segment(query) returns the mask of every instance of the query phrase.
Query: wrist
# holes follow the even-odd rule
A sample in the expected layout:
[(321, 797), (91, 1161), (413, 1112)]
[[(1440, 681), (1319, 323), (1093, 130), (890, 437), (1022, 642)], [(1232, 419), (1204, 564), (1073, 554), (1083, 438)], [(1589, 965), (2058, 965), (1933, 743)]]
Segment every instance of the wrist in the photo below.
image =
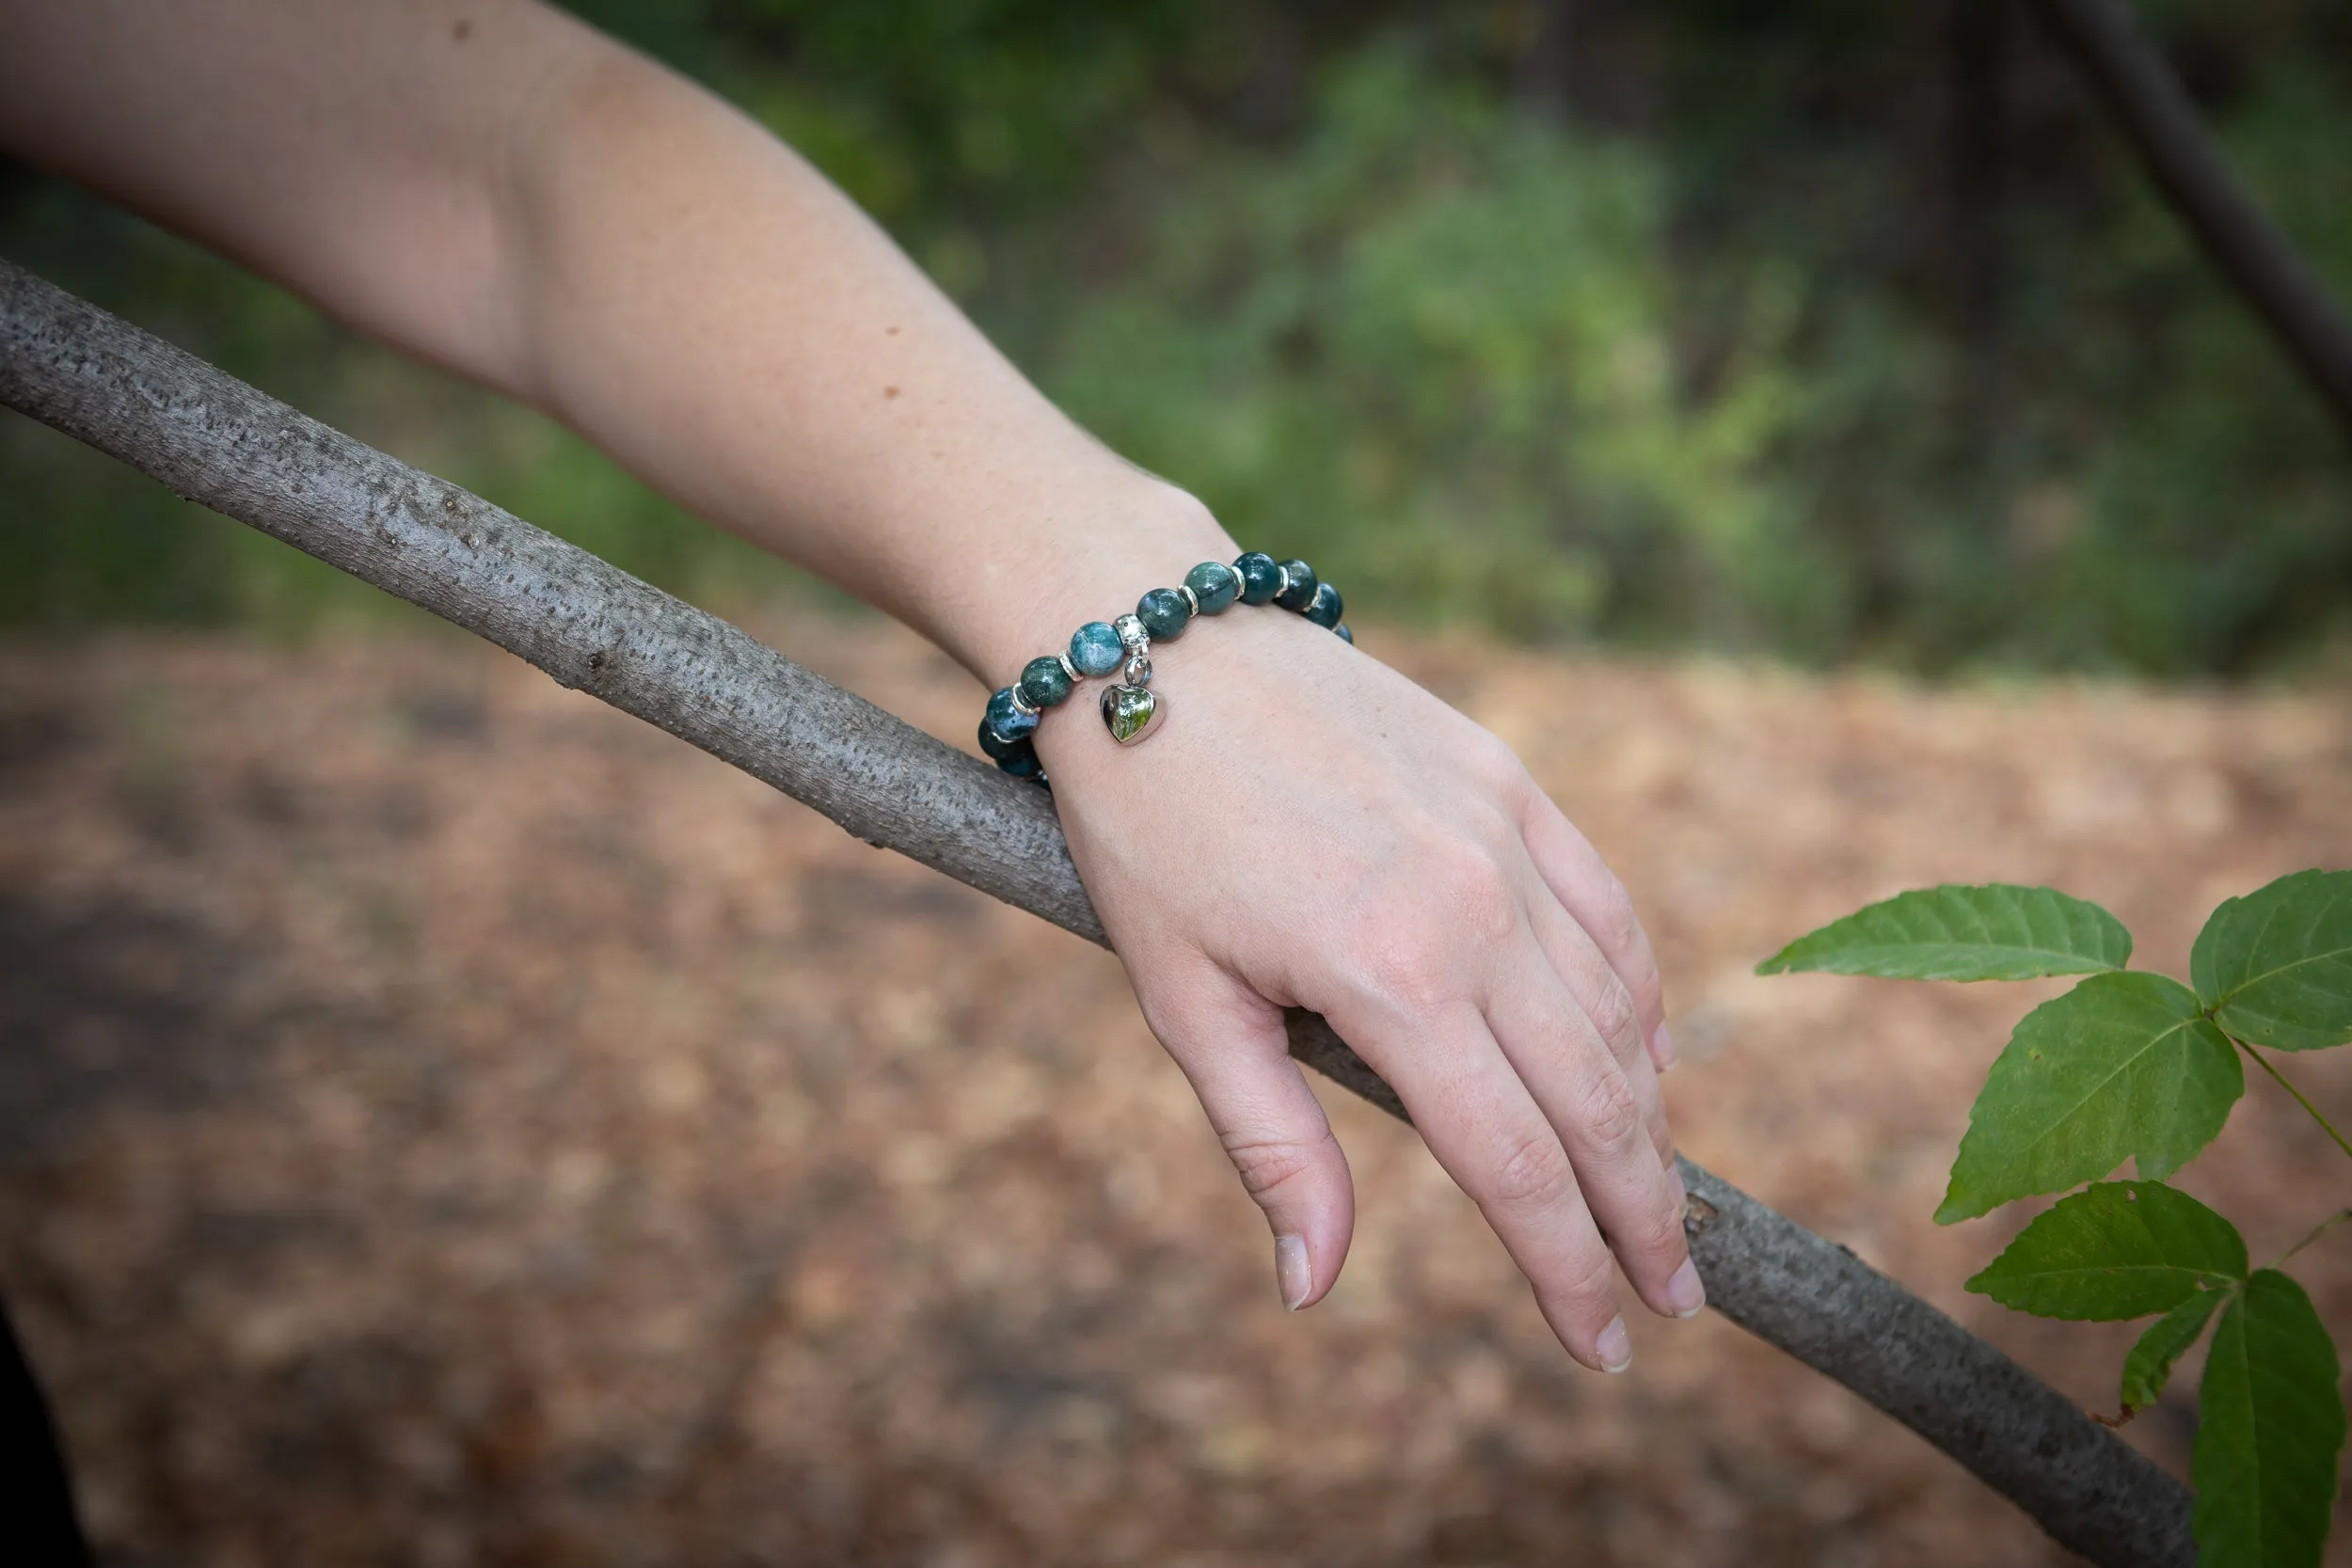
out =
[(1031, 737), (1033, 750), (1068, 801), (1106, 779), (1134, 779), (1138, 765), (1148, 772), (1187, 756), (1196, 761), (1223, 751), (1267, 697), (1268, 683), (1294, 685), (1301, 671), (1318, 669), (1323, 645), (1339, 646), (1332, 633), (1282, 608), (1236, 602), (1220, 613), (1196, 615), (1176, 639), (1152, 639), (1147, 655), (1152, 672), (1147, 684), (1155, 714), (1142, 743), (1150, 754), (1140, 759), (1111, 732), (1097, 709), (1113, 683), (1125, 684), (1124, 673), (1084, 683), (1069, 701), (1043, 713)]
[[(1217, 643), (1259, 641), (1247, 636), (1283, 622), (1341, 645), (1353, 641), (1341, 619), (1343, 597), (1304, 562), (1279, 562), (1264, 552), (1238, 552), (1231, 562), (1216, 553), (1196, 562), (1175, 580), (1143, 592), (1133, 610), (1079, 624), (1075, 635), (1025, 659), (1019, 673), (992, 694), (977, 735), (982, 751), (1007, 771), (1027, 779), (1086, 752), (1089, 726), (1044, 722), (1048, 712), (1087, 705), (1079, 695), (1092, 678), (1108, 680), (1096, 695), (1107, 744), (1124, 747), (1160, 731), (1168, 703), (1153, 682), (1163, 661), (1192, 667), (1191, 649), (1178, 646), (1203, 621), (1232, 619), (1235, 637), (1207, 639)], [(1285, 611), (1261, 623), (1257, 610)]]
[(1164, 481), (1128, 469), (1124, 483), (1096, 487), (1061, 520), (1048, 517), (1037, 526), (996, 535), (1004, 546), (966, 578), (955, 608), (952, 651), (992, 689), (1010, 683), (1031, 658), (1067, 650), (1072, 633), (1089, 622), (1110, 621), (1132, 610), (1146, 590), (1178, 584), (1192, 566), (1204, 560), (1232, 561), (1240, 550), (1201, 501)]

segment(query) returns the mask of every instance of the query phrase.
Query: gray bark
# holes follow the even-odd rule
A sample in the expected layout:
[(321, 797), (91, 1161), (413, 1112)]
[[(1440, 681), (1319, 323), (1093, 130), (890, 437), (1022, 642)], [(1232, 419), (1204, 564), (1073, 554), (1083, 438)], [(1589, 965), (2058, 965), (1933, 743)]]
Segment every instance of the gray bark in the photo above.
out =
[(2151, 177), (2212, 260), (2258, 315), (2352, 439), (2352, 333), (2325, 289), (2241, 189), (2188, 97), (2155, 46), (2137, 29), (2123, 0), (2031, 0), (2038, 16), (2093, 87), (2139, 154)]
[[(1050, 799), (822, 680), (738, 630), (475, 497), (305, 417), (215, 368), (0, 261), (0, 400), (160, 480), (183, 497), (245, 522), (499, 643), (549, 673), (716, 755), (820, 811), (864, 841), (898, 851), (1100, 944), (1106, 939), (1072, 863)], [(2026, 1510), (2055, 1539), (2112, 1568), (2191, 1563), (2188, 1494), (2178, 1482), (2022, 1368), (1846, 1251), (1794, 1224), (1686, 1160), (1692, 1248), (1714, 1308), (1901, 1420)], [(1289, 1016), (1293, 1054), (1393, 1115), (1405, 1116), (1395, 1093), (1314, 1014)]]

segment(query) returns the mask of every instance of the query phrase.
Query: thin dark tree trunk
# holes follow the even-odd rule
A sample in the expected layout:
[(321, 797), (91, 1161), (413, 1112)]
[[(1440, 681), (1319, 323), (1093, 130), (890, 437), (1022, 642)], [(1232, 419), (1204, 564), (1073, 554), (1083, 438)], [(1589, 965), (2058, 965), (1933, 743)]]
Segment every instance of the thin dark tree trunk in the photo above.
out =
[(1947, 0), (1949, 103), (1944, 235), (1955, 372), (1952, 388), (1952, 431), (1955, 466), (1964, 483), (1981, 486), (1995, 440), (2001, 365), (2001, 294), (2004, 245), (2004, 166), (2006, 0)]
[(1559, 121), (1566, 119), (1570, 107), (1573, 35), (1578, 0), (1535, 0), (1534, 32), (1518, 61), (1515, 75), (1515, 91), (1521, 107), (1533, 117)]
[(2352, 329), (2320, 283), (2240, 188), (2195, 107), (2161, 54), (2138, 29), (2122, 0), (2031, 0), (2037, 14), (2091, 85), (2140, 157), (2151, 177), (2211, 259), (2253, 309), (2352, 439)]
[[(1046, 795), (930, 737), (705, 613), (469, 494), (309, 419), (218, 370), (5, 262), (0, 262), (0, 400), (158, 479), (182, 496), (245, 522), (498, 643), (571, 687), (640, 717), (817, 808), (863, 841), (897, 850), (1100, 944), (1105, 941)], [(2026, 1510), (2057, 1540), (2108, 1568), (2176, 1568), (2193, 1561), (2186, 1489), (2036, 1377), (1854, 1257), (1685, 1160), (1691, 1246), (1715, 1309), (1904, 1422)], [(1289, 1020), (1293, 1054), (1396, 1116), (1404, 1111), (1391, 1089), (1315, 1015), (1294, 1011)]]

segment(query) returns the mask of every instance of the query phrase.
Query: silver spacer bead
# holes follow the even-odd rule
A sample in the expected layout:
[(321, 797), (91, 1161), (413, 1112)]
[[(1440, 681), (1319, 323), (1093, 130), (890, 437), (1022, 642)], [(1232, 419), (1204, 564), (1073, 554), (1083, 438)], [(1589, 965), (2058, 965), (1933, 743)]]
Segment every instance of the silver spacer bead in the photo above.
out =
[(1179, 584), (1175, 590), (1184, 600), (1187, 606), (1188, 619), (1196, 617), (1200, 613), (1200, 606), (1197, 593), (1187, 584)]
[(1057, 653), (1054, 656), (1074, 688), (1084, 678), (1065, 651)]
[(1035, 716), (1040, 714), (1041, 710), (1027, 701), (1017, 680), (1009, 689), (1011, 704), (1016, 710), (1025, 715)]
[(1129, 657), (1122, 669), (1121, 679), (1127, 685), (1140, 687), (1149, 685), (1152, 679), (1152, 668), (1148, 653), (1139, 650)]
[(1149, 645), (1149, 634), (1138, 617), (1131, 612), (1118, 617), (1112, 624), (1123, 645), (1131, 654), (1147, 650)]
[(1278, 563), (1278, 583), (1273, 598), (1277, 600), (1289, 592), (1291, 580), (1286, 564)]

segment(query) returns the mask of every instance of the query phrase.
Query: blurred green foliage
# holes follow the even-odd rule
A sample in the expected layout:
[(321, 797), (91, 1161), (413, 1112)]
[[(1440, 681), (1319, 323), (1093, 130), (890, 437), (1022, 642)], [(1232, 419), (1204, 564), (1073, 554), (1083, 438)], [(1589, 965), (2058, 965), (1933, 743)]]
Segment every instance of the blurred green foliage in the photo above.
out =
[[(1081, 8), (1062, 0), (925, 0), (866, 8), (788, 0), (596, 0), (582, 14), (713, 86), (806, 152), (880, 217), (1050, 392), (1123, 452), (1202, 494), (1245, 542), (1308, 555), (1347, 587), (1359, 618), (1473, 624), (1514, 637), (1768, 652), (1801, 661), (2235, 673), (2290, 663), (2352, 628), (2352, 467), (2344, 440), (2146, 186), (2064, 65), (2017, 13), (1974, 76), (1956, 40), (1961, 6), (1534, 3), (1333, 8), (1271, 0)], [(548, 422), (358, 344), (285, 296), (51, 182), (0, 176), (0, 249), (368, 439), (460, 481), (654, 579), (720, 607), (804, 587), (790, 571), (682, 515)], [(13, 417), (0, 426), (0, 619), (19, 625), (237, 620), (294, 626), (364, 604), (370, 594)], [(2352, 3), (2172, 0), (2145, 8), (2257, 196), (2342, 299), (2352, 300), (2352, 215), (2339, 150), (2352, 135)], [(1970, 145), (1971, 105), (1999, 128)]]
[(1766, 467), (1804, 417), (1790, 356), (1796, 291), (1776, 268), (1758, 274), (1708, 395), (1688, 397), (1677, 371), (1676, 284), (1662, 261), (1666, 194), (1657, 167), (1635, 148), (1558, 134), (1461, 85), (1434, 80), (1405, 52), (1377, 48), (1333, 71), (1299, 144), (1276, 152), (1229, 151), (1168, 192), (1131, 268), (1072, 304), (1037, 362), (1050, 388), (1118, 448), (1207, 496), (1237, 534), (1323, 561), (1371, 610), (1487, 622), (1510, 633), (1553, 637), (1602, 632), (1825, 651), (1833, 553), (1803, 526)]

